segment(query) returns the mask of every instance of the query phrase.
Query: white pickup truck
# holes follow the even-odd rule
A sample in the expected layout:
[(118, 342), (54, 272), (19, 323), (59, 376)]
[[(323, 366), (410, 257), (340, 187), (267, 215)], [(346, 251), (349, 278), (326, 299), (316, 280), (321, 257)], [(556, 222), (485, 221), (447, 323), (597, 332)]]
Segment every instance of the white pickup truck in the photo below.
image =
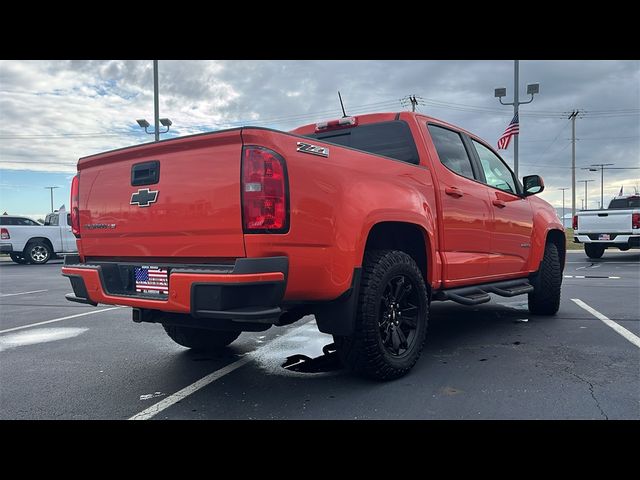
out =
[(77, 253), (76, 239), (71, 230), (70, 217), (63, 205), (59, 210), (46, 216), (44, 226), (28, 218), (8, 215), (0, 215), (0, 252), (9, 254), (13, 261), (20, 264), (30, 263), (35, 264), (44, 264), (58, 254)]
[(574, 242), (584, 244), (585, 252), (589, 258), (600, 258), (608, 247), (614, 247), (624, 251), (634, 248), (640, 248), (640, 194), (614, 197), (606, 210), (587, 210), (578, 212), (573, 218)]

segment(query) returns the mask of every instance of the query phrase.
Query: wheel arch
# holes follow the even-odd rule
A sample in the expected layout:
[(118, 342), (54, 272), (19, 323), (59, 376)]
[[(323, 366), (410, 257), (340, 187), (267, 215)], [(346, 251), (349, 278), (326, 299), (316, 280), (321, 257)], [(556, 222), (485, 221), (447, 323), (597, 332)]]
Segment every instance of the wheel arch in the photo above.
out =
[(30, 245), (35, 242), (40, 241), (46, 244), (51, 251), (51, 256), (55, 256), (55, 250), (49, 238), (45, 237), (31, 237), (26, 243), (23, 252), (22, 252), (25, 257), (29, 254), (28, 253), (27, 251)]

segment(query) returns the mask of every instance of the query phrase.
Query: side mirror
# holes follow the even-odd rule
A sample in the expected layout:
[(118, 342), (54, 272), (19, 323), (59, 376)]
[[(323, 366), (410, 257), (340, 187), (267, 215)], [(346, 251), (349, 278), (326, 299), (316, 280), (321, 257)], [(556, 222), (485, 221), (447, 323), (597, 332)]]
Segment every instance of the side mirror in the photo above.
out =
[(544, 189), (544, 182), (541, 176), (535, 175), (531, 175), (523, 177), (524, 196), (528, 196), (537, 194), (541, 193)]

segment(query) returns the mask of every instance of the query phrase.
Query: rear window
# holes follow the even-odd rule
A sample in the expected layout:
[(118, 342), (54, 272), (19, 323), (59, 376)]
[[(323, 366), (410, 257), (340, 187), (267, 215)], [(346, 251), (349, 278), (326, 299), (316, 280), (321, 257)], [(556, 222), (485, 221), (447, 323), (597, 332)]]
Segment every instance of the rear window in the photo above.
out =
[(640, 208), (640, 197), (631, 197), (625, 198), (615, 199), (611, 201), (608, 208), (611, 209), (619, 209), (636, 208)]
[(379, 155), (381, 155), (412, 164), (420, 164), (416, 146), (408, 124), (404, 121), (399, 120), (362, 125), (352, 128), (306, 135), (309, 138), (313, 138)]

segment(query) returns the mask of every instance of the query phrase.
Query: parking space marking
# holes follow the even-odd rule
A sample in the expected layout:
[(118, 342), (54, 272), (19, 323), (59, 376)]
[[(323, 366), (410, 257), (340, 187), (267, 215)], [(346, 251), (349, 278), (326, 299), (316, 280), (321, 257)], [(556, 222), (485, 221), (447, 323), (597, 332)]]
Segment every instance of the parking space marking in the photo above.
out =
[(129, 418), (129, 420), (147, 420), (199, 390), (224, 376), (238, 369), (253, 360), (256, 353), (261, 352), (276, 347), (285, 339), (300, 333), (300, 331), (309, 327), (308, 323), (304, 324), (291, 330), (285, 334), (260, 347), (256, 351), (247, 353), (243, 357), (228, 365), (209, 374), (197, 381), (162, 400), (139, 413)]
[(51, 323), (59, 322), (61, 321), (79, 317), (89, 315), (110, 311), (115, 309), (124, 308), (117, 305), (117, 307), (113, 307), (104, 309), (77, 314), (59, 318), (40, 322), (32, 324), (10, 328), (4, 330), (0, 330), (0, 334), (2, 334), (10, 332), (38, 326)]
[(5, 297), (30, 294), (37, 293), (46, 292), (49, 290), (37, 290), (35, 291), (31, 291), (23, 292), (8, 294), (0, 294), (0, 297)]
[(588, 278), (605, 279), (603, 278), (612, 279), (619, 279), (622, 277), (616, 276), (606, 276), (586, 275), (564, 275), (564, 278), (578, 278), (583, 279)]
[(575, 303), (582, 308), (587, 311), (607, 325), (630, 342), (636, 346), (640, 348), (640, 338), (625, 328), (610, 319), (601, 313), (591, 307), (579, 299), (570, 299)]

